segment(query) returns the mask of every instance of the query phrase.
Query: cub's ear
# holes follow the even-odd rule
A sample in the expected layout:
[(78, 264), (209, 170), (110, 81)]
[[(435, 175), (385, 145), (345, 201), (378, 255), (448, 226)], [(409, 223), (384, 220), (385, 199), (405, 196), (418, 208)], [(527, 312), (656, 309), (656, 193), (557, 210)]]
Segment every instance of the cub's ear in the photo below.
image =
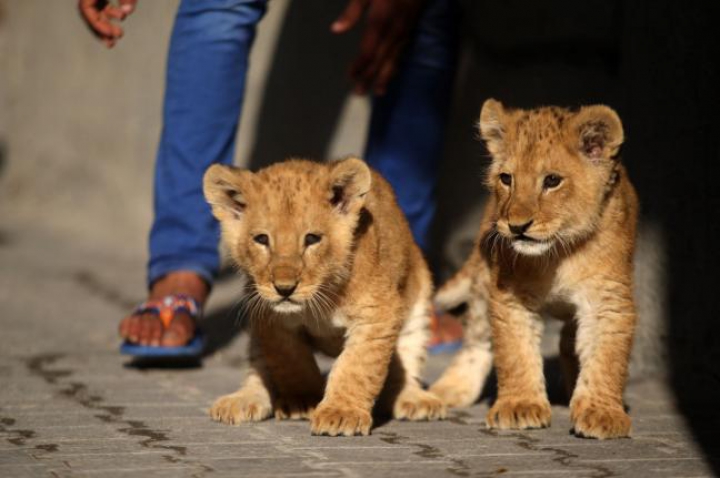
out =
[(612, 108), (602, 105), (582, 107), (571, 123), (577, 136), (578, 146), (582, 154), (589, 159), (598, 160), (602, 158), (612, 158), (616, 156), (620, 147), (624, 140), (624, 133), (620, 118)]
[(492, 155), (500, 150), (503, 144), (505, 138), (507, 117), (505, 110), (501, 102), (494, 99), (489, 99), (484, 102), (482, 107), (478, 124), (481, 137), (486, 141), (488, 149)]
[(247, 206), (245, 193), (251, 184), (253, 174), (249, 171), (229, 166), (215, 164), (206, 171), (203, 181), (203, 187), (206, 200), (212, 207), (213, 215), (220, 221), (240, 218)]
[(330, 190), (329, 195), (331, 204), (339, 211), (344, 214), (359, 212), (365, 201), (365, 197), (370, 190), (372, 181), (370, 169), (363, 160), (356, 158), (349, 158), (337, 162), (333, 164), (330, 174)]

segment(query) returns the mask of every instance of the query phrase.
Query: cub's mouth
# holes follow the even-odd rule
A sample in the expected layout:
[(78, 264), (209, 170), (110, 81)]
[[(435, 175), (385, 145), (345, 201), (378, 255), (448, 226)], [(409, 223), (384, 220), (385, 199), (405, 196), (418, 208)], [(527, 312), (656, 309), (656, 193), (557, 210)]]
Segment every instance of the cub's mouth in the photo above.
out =
[(302, 311), (304, 307), (301, 303), (290, 298), (283, 298), (271, 303), (272, 309), (277, 312), (284, 313), (296, 313)]
[(539, 239), (523, 234), (512, 236), (511, 240), (511, 244), (513, 248), (517, 253), (530, 256), (536, 256), (541, 255), (547, 252), (552, 248), (554, 241), (550, 239)]
[(514, 236), (513, 239), (514, 240), (532, 243), (538, 243), (543, 242), (545, 241), (528, 236), (524, 234), (521, 234)]

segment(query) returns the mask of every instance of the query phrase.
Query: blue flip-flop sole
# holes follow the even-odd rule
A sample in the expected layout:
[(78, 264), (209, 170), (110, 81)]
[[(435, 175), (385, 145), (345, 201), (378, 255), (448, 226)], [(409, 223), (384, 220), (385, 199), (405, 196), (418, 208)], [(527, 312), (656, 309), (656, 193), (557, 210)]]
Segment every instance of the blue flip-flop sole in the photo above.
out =
[(462, 340), (456, 341), (439, 343), (428, 347), (428, 354), (433, 355), (451, 353), (458, 351), (462, 346)]
[(202, 333), (197, 332), (191, 341), (187, 344), (183, 346), (175, 347), (151, 346), (135, 344), (124, 341), (120, 348), (120, 353), (126, 355), (137, 357), (201, 357), (204, 347), (204, 338)]

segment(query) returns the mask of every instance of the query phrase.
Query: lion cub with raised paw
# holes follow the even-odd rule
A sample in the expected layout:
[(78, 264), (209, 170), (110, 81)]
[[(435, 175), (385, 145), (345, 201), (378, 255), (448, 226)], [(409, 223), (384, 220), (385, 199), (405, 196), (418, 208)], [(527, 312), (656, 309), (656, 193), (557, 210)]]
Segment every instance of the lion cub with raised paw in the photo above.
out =
[(637, 195), (617, 155), (624, 135), (620, 119), (611, 108), (599, 105), (572, 111), (551, 106), (532, 110), (507, 110), (496, 100), (488, 100), (482, 107), (479, 128), (493, 159), (486, 180), (491, 193), (474, 250), (462, 270), (437, 293), (436, 302), (447, 309), (467, 302), (465, 344), (448, 369), (430, 389), (451, 406), (467, 406), (477, 399), (494, 360), (498, 381), (498, 397), (487, 416), (488, 427), (503, 429), (524, 429), (550, 426), (551, 410), (546, 391), (539, 343), (542, 330), (541, 314), (548, 313), (565, 321), (561, 336), (560, 353), (575, 433), (580, 436), (600, 438), (627, 437), (632, 424), (623, 406), (623, 394), (636, 319), (632, 285), (633, 256), (638, 209)]
[[(261, 420), (273, 415), (279, 419), (310, 418), (312, 434), (338, 436), (369, 435), (374, 404), (399, 419), (424, 420), (444, 418), (446, 407), (435, 395), (422, 389), (419, 378), (425, 360), (432, 287), (429, 271), (388, 183), (360, 159), (352, 158), (326, 164), (291, 159), (255, 173), (222, 165), (211, 166), (204, 178), (204, 193), (222, 227), (223, 240), (233, 260), (248, 275), (250, 292), (246, 309), (251, 318), (251, 369), (239, 391), (219, 398), (209, 412), (215, 420), (231, 424)], [(316, 350), (337, 358), (325, 382), (313, 355)]]

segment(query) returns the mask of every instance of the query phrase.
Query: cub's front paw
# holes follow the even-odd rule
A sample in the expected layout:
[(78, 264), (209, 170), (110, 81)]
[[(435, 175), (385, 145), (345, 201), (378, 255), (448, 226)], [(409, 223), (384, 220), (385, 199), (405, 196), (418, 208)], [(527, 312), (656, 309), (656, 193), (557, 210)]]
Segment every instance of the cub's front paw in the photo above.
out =
[(488, 413), (486, 420), (489, 428), (506, 429), (520, 429), (543, 428), (550, 426), (551, 416), (551, 409), (548, 401), (540, 399), (498, 399)]
[(340, 406), (320, 404), (317, 409), (313, 412), (311, 419), (311, 431), (313, 435), (322, 435), (335, 436), (342, 435), (346, 436), (363, 435), (369, 435), (372, 422), (372, 418), (369, 411), (354, 407), (346, 406)]
[(394, 418), (402, 420), (435, 420), (446, 418), (447, 410), (445, 404), (434, 394), (421, 389), (416, 389), (401, 393), (395, 402), (393, 413)]
[(216, 400), (210, 410), (210, 414), (213, 420), (228, 424), (238, 424), (249, 421), (259, 421), (268, 418), (272, 412), (272, 406), (266, 398), (250, 393), (239, 392), (223, 396)]
[(320, 401), (321, 397), (301, 395), (292, 397), (277, 397), (274, 401), (273, 407), (276, 419), (282, 420), (287, 419), (294, 420), (309, 419), (315, 408)]
[(607, 439), (629, 437), (631, 430), (631, 419), (620, 405), (616, 406), (612, 406), (593, 404), (592, 401), (578, 400), (571, 403), (571, 419), (574, 425), (573, 432), (578, 436), (588, 438)]

